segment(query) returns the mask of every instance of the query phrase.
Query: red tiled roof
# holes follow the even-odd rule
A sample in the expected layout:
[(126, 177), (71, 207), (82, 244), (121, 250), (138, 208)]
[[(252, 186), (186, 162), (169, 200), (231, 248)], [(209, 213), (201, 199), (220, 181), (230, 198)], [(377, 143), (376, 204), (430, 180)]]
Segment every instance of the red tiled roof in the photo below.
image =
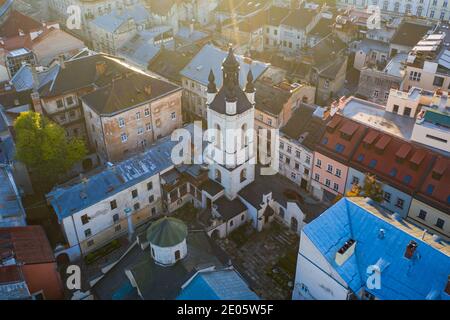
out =
[(450, 159), (444, 156), (438, 156), (432, 168), (428, 173), (424, 180), (418, 193), (419, 193), (418, 198), (422, 201), (427, 202), (444, 212), (449, 213), (450, 211)]
[(11, 51), (22, 48), (26, 48), (30, 50), (32, 50), (32, 43), (31, 38), (28, 34), (24, 36), (16, 36), (8, 38), (4, 40), (4, 44), (3, 46), (6, 50)]
[[(338, 114), (337, 113), (329, 123), (328, 122), (327, 128), (322, 136), (320, 144), (316, 147), (318, 151), (330, 157), (335, 158), (339, 161), (345, 161), (349, 160), (354, 150), (361, 140), (367, 127), (350, 119), (345, 118)], [(348, 139), (341, 133), (344, 133), (350, 139)]]
[(31, 31), (42, 27), (41, 23), (19, 12), (14, 10), (10, 15), (4, 24), (0, 28), (0, 36), (6, 38), (17, 36), (19, 35), (19, 30), (21, 30), (25, 33), (29, 33)]
[(18, 282), (23, 280), (22, 274), (20, 270), (20, 266), (15, 265), (12, 265), (8, 266), (0, 266), (0, 285), (2, 284), (9, 283), (13, 283)]
[(55, 261), (52, 249), (47, 238), (43, 228), (40, 226), (25, 226), (23, 227), (1, 228), (0, 231), (0, 239), (2, 242), (2, 246), (0, 246), (0, 256), (12, 250), (17, 261), (27, 264), (46, 263)]
[[(370, 128), (365, 136), (369, 135), (374, 136), (373, 132), (377, 132), (379, 136), (374, 142), (375, 148), (362, 144), (358, 146), (351, 160), (352, 166), (363, 172), (369, 172), (376, 175), (379, 179), (386, 182), (404, 192), (411, 194), (417, 190), (421, 183), (435, 156), (432, 152), (428, 152), (424, 149), (414, 145), (396, 137), (391, 136), (382, 133), (376, 129)], [(418, 157), (423, 155), (420, 161), (416, 161), (421, 158)]]

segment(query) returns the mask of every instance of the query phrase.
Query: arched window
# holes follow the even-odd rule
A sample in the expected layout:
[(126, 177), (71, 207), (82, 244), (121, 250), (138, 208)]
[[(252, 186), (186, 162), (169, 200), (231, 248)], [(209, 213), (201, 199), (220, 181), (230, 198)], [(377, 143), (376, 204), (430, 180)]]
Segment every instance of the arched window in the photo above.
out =
[(400, 4), (399, 2), (395, 2), (394, 7), (394, 12), (399, 12)]
[(220, 125), (216, 123), (214, 127), (215, 131), (215, 144), (217, 148), (221, 148), (221, 142), (222, 138), (221, 129)]
[(240, 174), (240, 181), (241, 183), (245, 181), (247, 178), (247, 169), (243, 169)]
[(220, 183), (221, 183), (221, 171), (216, 169), (215, 174), (215, 180)]
[(406, 4), (405, 11), (406, 14), (411, 14), (411, 4)]
[(241, 128), (242, 133), (241, 140), (241, 147), (244, 147), (248, 145), (248, 141), (247, 128), (247, 124), (243, 124)]
[(180, 250), (177, 250), (175, 253), (175, 260), (179, 260), (181, 256)]

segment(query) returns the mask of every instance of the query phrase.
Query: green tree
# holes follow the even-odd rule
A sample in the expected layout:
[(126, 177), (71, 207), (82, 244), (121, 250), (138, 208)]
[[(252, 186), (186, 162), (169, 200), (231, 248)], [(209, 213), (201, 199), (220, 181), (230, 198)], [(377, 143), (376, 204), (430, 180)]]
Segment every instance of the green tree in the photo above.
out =
[(381, 183), (377, 182), (376, 176), (368, 173), (365, 175), (364, 184), (362, 188), (359, 184), (353, 184), (351, 189), (346, 194), (347, 197), (357, 197), (361, 196), (368, 197), (375, 201), (379, 203), (383, 201), (383, 194), (382, 187)]
[(50, 185), (58, 181), (61, 176), (66, 173), (72, 168), (74, 164), (83, 159), (87, 152), (84, 141), (79, 139), (69, 139), (66, 135), (64, 128), (35, 112), (24, 112), (16, 120), (14, 124), (14, 128), (16, 135), (16, 158), (28, 166), (32, 171), (35, 177), (44, 185)]
[(377, 182), (376, 177), (377, 176), (367, 173), (365, 177), (363, 189), (364, 193), (364, 195), (379, 203), (383, 201), (383, 194), (382, 187), (381, 183)]

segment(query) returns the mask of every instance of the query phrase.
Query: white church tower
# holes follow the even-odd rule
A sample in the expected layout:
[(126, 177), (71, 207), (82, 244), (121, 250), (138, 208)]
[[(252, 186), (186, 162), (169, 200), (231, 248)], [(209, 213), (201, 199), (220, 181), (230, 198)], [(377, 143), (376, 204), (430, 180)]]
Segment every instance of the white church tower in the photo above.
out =
[(253, 76), (250, 70), (247, 76), (247, 84), (244, 92), (239, 84), (239, 74), (240, 66), (234, 55), (231, 46), (228, 55), (222, 65), (223, 86), (218, 92), (215, 83), (215, 75), (210, 70), (207, 97), (207, 115), (208, 129), (214, 129), (213, 140), (213, 152), (209, 158), (213, 160), (209, 167), (209, 178), (221, 184), (225, 190), (225, 194), (228, 199), (233, 200), (241, 189), (254, 181), (256, 159), (255, 154), (254, 134), (255, 90), (253, 84)]

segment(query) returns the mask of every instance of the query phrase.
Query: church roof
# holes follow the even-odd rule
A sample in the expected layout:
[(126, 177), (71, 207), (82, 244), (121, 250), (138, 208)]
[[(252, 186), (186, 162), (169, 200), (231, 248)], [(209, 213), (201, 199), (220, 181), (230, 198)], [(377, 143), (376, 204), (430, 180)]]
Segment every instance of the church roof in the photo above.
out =
[(147, 230), (146, 236), (148, 241), (152, 244), (161, 247), (171, 247), (177, 245), (186, 239), (188, 233), (187, 226), (180, 220), (175, 218), (169, 217), (164, 217), (151, 225)]
[[(222, 87), (210, 105), (210, 109), (222, 114), (226, 114), (226, 91), (224, 87)], [(242, 89), (239, 88), (235, 93), (236, 103), (236, 113), (239, 114), (245, 112), (253, 107), (245, 94)]]

